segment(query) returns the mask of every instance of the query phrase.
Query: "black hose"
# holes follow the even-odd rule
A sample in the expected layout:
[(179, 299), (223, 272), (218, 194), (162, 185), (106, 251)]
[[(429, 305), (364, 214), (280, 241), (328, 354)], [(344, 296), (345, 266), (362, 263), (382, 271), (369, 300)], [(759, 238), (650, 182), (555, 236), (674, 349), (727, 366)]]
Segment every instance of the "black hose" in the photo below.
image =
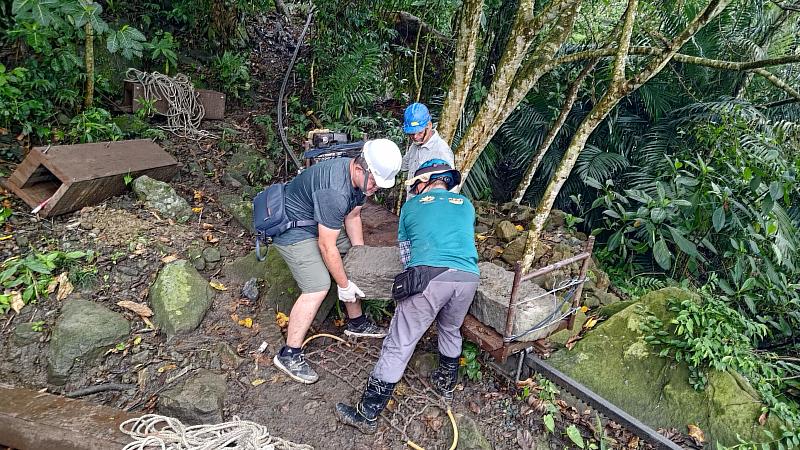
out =
[(277, 125), (282, 144), (286, 152), (300, 171), (302, 166), (300, 161), (290, 147), (286, 135), (286, 131), (284, 125), (284, 105), (285, 93), (289, 78), (298, 55), (300, 47), (310, 24), (314, 11), (313, 4), (310, 4), (308, 14), (304, 28), (296, 44), (294, 52), (282, 84), (278, 101), (277, 112)]

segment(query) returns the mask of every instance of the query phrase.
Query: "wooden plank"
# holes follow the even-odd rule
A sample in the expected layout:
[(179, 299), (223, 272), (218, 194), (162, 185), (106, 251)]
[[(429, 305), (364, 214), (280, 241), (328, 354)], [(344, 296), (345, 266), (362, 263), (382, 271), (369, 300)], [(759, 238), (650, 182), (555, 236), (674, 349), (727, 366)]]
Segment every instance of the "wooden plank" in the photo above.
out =
[[(177, 165), (177, 161), (149, 139), (137, 140), (71, 145), (52, 146), (41, 158), (41, 164), (46, 167), (63, 182), (89, 180), (115, 175), (137, 172), (152, 168)], [(45, 147), (40, 147), (33, 150), (43, 151)]]

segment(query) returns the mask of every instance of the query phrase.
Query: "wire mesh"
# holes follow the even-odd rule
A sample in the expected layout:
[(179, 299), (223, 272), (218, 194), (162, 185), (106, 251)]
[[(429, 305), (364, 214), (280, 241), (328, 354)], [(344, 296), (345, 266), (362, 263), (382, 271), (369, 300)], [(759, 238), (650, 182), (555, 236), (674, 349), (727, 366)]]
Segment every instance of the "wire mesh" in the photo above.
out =
[[(446, 410), (444, 400), (411, 368), (407, 368), (401, 380), (396, 387), (391, 401), (380, 415), (390, 427), (379, 427), (376, 439), (385, 441), (400, 438), (404, 440), (422, 440), (425, 427), (412, 427), (415, 420), (422, 424), (425, 413), (435, 406)], [(352, 340), (346, 343), (337, 342), (317, 349), (306, 352), (306, 359), (317, 369), (328, 373), (346, 383), (356, 393), (362, 393), (368, 378), (379, 357), (380, 345), (363, 340)]]

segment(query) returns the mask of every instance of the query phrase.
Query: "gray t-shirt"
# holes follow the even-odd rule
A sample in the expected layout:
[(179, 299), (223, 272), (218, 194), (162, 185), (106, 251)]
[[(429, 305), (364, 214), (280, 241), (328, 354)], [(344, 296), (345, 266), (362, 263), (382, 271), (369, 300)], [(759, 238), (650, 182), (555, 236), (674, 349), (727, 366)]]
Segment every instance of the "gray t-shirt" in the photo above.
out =
[[(441, 159), (447, 162), (451, 167), (455, 167), (454, 162), (454, 156), (452, 151), (448, 144), (442, 139), (435, 129), (427, 142), (421, 145), (415, 144), (411, 145), (403, 158), (401, 168), (402, 171), (408, 171), (407, 179), (412, 178), (421, 164), (432, 159)], [(407, 186), (407, 200), (415, 196), (410, 191), (410, 187)]]
[[(352, 158), (337, 158), (318, 163), (308, 168), (288, 183), (285, 189), (285, 207), (288, 218), (292, 220), (313, 220), (329, 229), (339, 229), (343, 227), (345, 217), (356, 207), (364, 204), (366, 197), (361, 190), (353, 187), (349, 169)], [(306, 239), (318, 237), (318, 226), (292, 228), (274, 237), (274, 243), (281, 245), (289, 245)]]

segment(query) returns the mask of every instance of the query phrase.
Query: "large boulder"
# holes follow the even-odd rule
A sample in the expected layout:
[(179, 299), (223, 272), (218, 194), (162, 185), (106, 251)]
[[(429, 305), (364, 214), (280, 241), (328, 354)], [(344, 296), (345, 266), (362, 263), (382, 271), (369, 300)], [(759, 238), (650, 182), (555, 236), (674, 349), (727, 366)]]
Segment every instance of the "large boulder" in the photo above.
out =
[(367, 299), (380, 299), (384, 300), (392, 298), (391, 292), (394, 279), (396, 275), (404, 270), (400, 260), (398, 247), (385, 247), (353, 246), (348, 252), (344, 259), (345, 270), (350, 278), (365, 294)]
[[(264, 307), (274, 307), (276, 311), (289, 315), (294, 303), (301, 292), (295, 281), (287, 264), (276, 249), (270, 249), (265, 262), (264, 278), (266, 286), (260, 300)], [(314, 320), (321, 323), (330, 312), (338, 298), (335, 285), (331, 280), (331, 288), (319, 308)]]
[(154, 320), (169, 337), (180, 333), (189, 332), (198, 327), (213, 300), (214, 292), (207, 282), (187, 260), (178, 260), (164, 266), (159, 273), (154, 283), (150, 288), (149, 297), (154, 313)]
[[(243, 283), (253, 278), (264, 280), (266, 276), (268, 265), (267, 261), (258, 261), (254, 251), (253, 251), (223, 266), (222, 271), (226, 278), (238, 283)], [(275, 249), (270, 249), (268, 253), (277, 253)], [(263, 246), (261, 249), (262, 255), (266, 252)]]
[[(667, 324), (673, 317), (666, 307), (670, 299), (682, 300), (695, 298), (694, 294), (678, 288), (667, 288), (647, 294), (640, 301), (616, 313), (578, 341), (572, 350), (555, 352), (547, 362), (653, 428), (674, 428), (684, 430), (688, 424), (694, 424), (704, 431), (707, 442), (719, 442), (724, 445), (737, 444), (737, 434), (746, 440), (760, 441), (766, 438), (757, 422), (763, 405), (753, 390), (740, 375), (727, 372), (710, 371), (705, 391), (695, 391), (688, 382), (688, 367), (658, 356), (658, 350), (646, 344), (640, 325), (647, 315), (655, 315)], [(775, 419), (769, 419), (767, 427), (774, 430), (777, 424)]]
[(65, 383), (73, 369), (87, 368), (92, 367), (99, 361), (106, 351), (127, 338), (130, 331), (130, 324), (122, 315), (94, 302), (81, 299), (73, 299), (67, 301), (62, 308), (60, 317), (56, 321), (50, 342), (48, 356), (48, 381), (53, 384), (60, 385)]
[(153, 179), (145, 175), (135, 178), (132, 184), (132, 189), (139, 199), (145, 202), (145, 206), (155, 210), (165, 216), (176, 220), (180, 222), (184, 222), (188, 220), (192, 213), (191, 208), (186, 200), (179, 196), (171, 186), (164, 182)]
[(223, 421), (222, 412), (227, 388), (225, 375), (215, 373), (206, 369), (200, 369), (196, 374), (177, 386), (167, 390), (160, 394), (157, 406), (159, 413), (168, 416), (177, 418), (185, 424), (191, 425), (208, 424), (216, 424)]
[[(469, 312), (477, 319), (483, 323), (490, 326), (500, 333), (504, 333), (514, 274), (491, 262), (480, 262), (479, 267), (481, 273), (479, 286)], [(559, 306), (559, 300), (531, 281), (521, 283), (518, 293), (518, 303), (512, 330), (513, 335), (521, 334), (538, 325), (553, 313), (553, 309)], [(518, 340), (525, 341), (534, 341), (548, 335), (550, 331), (556, 328), (558, 324), (552, 324), (539, 330), (527, 334)]]
[(251, 200), (244, 200), (238, 195), (231, 195), (228, 194), (220, 196), (220, 206), (227, 211), (242, 228), (252, 233), (254, 232), (253, 219), (253, 205)]

